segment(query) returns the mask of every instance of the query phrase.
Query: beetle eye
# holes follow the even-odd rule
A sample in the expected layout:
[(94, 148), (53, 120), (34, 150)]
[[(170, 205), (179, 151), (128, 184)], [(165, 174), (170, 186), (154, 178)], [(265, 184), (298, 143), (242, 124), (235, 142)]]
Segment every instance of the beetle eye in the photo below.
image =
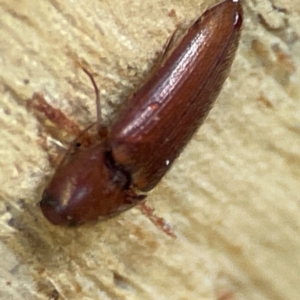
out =
[(81, 147), (81, 143), (77, 142), (75, 145), (76, 149), (77, 148)]

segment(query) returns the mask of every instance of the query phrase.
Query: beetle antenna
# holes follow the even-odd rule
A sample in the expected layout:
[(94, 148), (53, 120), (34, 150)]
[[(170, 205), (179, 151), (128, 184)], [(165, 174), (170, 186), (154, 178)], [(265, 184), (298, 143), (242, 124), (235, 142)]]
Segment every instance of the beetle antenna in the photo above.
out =
[(94, 77), (92, 73), (88, 71), (85, 67), (81, 66), (82, 70), (87, 74), (91, 81), (94, 88), (95, 94), (96, 110), (97, 118), (97, 122), (98, 134), (101, 136), (106, 136), (107, 130), (106, 126), (104, 124), (101, 110), (100, 97), (100, 93), (96, 83), (94, 79)]

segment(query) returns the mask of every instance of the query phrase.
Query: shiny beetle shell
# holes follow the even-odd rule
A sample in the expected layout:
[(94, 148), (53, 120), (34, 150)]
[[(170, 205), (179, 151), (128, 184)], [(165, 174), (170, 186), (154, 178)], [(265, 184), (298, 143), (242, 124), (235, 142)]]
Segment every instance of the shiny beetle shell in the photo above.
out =
[(89, 221), (111, 217), (133, 206), (145, 197), (139, 193), (151, 190), (160, 180), (168, 170), (207, 115), (219, 93), (224, 82), (228, 75), (238, 44), (242, 22), (242, 8), (240, 2), (236, 0), (226, 0), (205, 12), (190, 28), (171, 54), (161, 66), (137, 92), (125, 102), (123, 109), (118, 117), (107, 130), (107, 135), (104, 139), (65, 158), (64, 162), (57, 169), (51, 181), (44, 192), (40, 204), (42, 210), (47, 219), (54, 224), (81, 224)]

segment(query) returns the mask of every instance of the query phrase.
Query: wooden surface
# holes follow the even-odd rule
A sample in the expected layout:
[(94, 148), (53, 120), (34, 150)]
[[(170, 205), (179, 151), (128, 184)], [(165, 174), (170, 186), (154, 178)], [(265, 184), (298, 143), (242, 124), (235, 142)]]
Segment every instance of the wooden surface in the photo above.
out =
[(132, 0), (116, 1), (0, 0), (0, 186), (0, 299), (124, 299), (129, 300), (168, 299), (220, 299), (224, 300), (243, 299), (297, 300), (300, 293), (300, 217), (300, 106), (299, 102), (300, 88), (300, 0), (244, 1), (245, 21), (240, 46), (232, 71), (216, 104), (206, 121), (165, 178), (149, 195), (148, 203), (171, 227), (177, 238), (170, 237), (156, 227), (136, 208), (108, 221), (76, 229), (55, 227), (44, 219), (37, 204), (46, 181), (53, 171), (47, 153), (41, 142), (42, 127), (33, 114), (26, 110), (26, 102), (36, 92), (42, 92), (48, 102), (62, 110), (83, 127), (95, 119), (94, 98), (92, 86), (87, 78), (76, 64), (76, 60), (85, 60), (96, 74), (96, 81), (100, 87), (105, 116), (110, 119), (119, 108), (123, 100), (141, 84), (153, 66), (167, 39), (180, 24), (187, 25), (214, 3), (210, 1)]

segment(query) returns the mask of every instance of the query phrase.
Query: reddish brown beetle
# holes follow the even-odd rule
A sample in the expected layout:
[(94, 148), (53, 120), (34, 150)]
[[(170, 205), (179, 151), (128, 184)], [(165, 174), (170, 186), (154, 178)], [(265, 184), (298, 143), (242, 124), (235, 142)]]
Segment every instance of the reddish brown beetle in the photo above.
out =
[(153, 75), (133, 96), (129, 98), (119, 116), (110, 128), (99, 127), (98, 132), (98, 138), (87, 147), (81, 147), (72, 146), (43, 194), (40, 206), (46, 218), (54, 224), (81, 224), (88, 221), (111, 217), (133, 206), (145, 197), (141, 192), (149, 191), (155, 186), (168, 170), (204, 119), (211, 108), (228, 74), (238, 44), (242, 20), (242, 8), (239, 0), (227, 0), (206, 11), (203, 16), (194, 23), (166, 61)]

